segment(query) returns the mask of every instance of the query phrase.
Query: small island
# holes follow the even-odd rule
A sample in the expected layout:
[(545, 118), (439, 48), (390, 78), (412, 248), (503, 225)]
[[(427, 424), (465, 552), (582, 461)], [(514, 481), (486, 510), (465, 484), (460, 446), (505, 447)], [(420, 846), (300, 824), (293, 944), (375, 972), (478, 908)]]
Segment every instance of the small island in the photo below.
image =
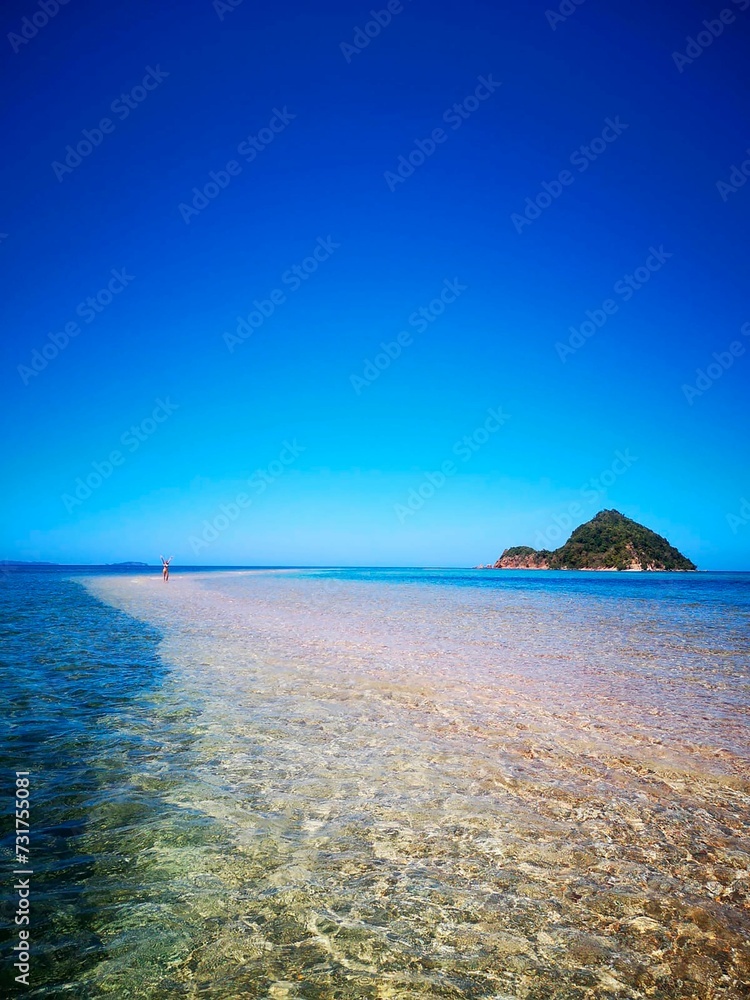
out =
[(574, 530), (566, 543), (555, 550), (536, 550), (528, 546), (518, 546), (507, 548), (491, 569), (615, 570), (622, 571), (695, 571), (698, 567), (660, 535), (615, 510), (603, 510), (590, 520)]

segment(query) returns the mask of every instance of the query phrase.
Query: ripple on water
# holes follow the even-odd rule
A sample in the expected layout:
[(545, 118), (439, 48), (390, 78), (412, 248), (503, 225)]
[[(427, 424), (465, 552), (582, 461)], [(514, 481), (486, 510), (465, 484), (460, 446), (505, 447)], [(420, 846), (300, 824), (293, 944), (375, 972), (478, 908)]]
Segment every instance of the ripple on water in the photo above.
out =
[[(90, 593), (160, 632), (160, 655), (170, 671), (148, 699), (148, 726), (135, 705), (127, 783), (113, 793), (105, 780), (91, 807), (99, 825), (79, 838), (96, 859), (89, 897), (103, 954), (79, 978), (80, 995), (247, 997), (673, 998), (746, 996), (750, 968), (747, 890), (750, 877), (746, 614), (702, 601), (693, 583), (689, 602), (593, 588), (437, 585), (391, 575), (335, 580), (313, 573), (174, 574), (167, 587), (151, 577), (98, 577), (86, 581)], [(115, 745), (120, 718), (110, 715), (109, 745)]]

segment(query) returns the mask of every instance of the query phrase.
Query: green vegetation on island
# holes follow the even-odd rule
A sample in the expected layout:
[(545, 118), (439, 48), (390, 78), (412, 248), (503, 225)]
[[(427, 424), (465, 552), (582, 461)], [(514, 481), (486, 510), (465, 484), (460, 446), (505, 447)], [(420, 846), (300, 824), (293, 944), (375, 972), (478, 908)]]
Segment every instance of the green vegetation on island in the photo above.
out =
[(592, 519), (574, 530), (566, 543), (556, 550), (536, 550), (528, 546), (517, 546), (506, 549), (493, 567), (500, 569), (650, 570), (657, 571), (695, 571), (697, 566), (660, 535), (615, 510), (603, 510)]

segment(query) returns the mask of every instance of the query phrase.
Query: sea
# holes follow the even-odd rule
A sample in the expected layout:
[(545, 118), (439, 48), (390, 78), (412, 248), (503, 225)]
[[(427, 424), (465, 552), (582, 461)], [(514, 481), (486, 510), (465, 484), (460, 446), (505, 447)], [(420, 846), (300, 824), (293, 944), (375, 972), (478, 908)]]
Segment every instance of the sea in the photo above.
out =
[(569, 1000), (697, 998), (731, 1000), (750, 997), (750, 574), (530, 572), (441, 569), (260, 569), (161, 573), (47, 568), (6, 572), (0, 580), (3, 870), (1, 995), (34, 998), (231, 998)]

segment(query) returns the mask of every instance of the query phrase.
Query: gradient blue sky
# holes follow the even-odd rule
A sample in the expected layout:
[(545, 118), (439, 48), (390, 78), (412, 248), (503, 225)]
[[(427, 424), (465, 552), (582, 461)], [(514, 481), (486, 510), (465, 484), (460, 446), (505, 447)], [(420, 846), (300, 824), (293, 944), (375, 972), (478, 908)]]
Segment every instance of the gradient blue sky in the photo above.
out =
[[(543, 4), (409, 0), (362, 52), (343, 54), (373, 6), (350, 2), (260, 4), (247, 0), (220, 15), (209, 0), (113, 5), (71, 0), (16, 52), (8, 36), (40, 7), (30, 2), (4, 4), (2, 78), (5, 101), (1, 198), (3, 465), (0, 558), (75, 562), (154, 560), (167, 549), (182, 564), (470, 565), (494, 559), (510, 543), (556, 542), (555, 527), (582, 520), (613, 506), (665, 534), (704, 569), (750, 569), (750, 492), (747, 389), (750, 370), (748, 247), (750, 184), (722, 197), (716, 185), (749, 156), (747, 60), (750, 10), (728, 0), (736, 20), (680, 73), (672, 56), (722, 10), (721, 3), (585, 2), (552, 30)], [(223, 335), (275, 288), (287, 299), (232, 353)], [(205, 209), (185, 223), (179, 207), (233, 158), (242, 169)], [(520, 235), (510, 218), (566, 168), (574, 180)], [(409, 178), (390, 191), (385, 174), (441, 125), (447, 137)], [(609, 297), (619, 309), (564, 363), (556, 347)], [(404, 329), (414, 340), (373, 382), (356, 391), (351, 379)], [(52, 166), (107, 116), (114, 129), (61, 181)], [(79, 304), (106, 286), (114, 267), (134, 278), (91, 323), (75, 315)], [(683, 388), (736, 340), (745, 353), (689, 403)], [(36, 375), (22, 375), (34, 352), (76, 318), (82, 331)], [(467, 289), (422, 333), (407, 322), (455, 278)], [(612, 289), (661, 246), (672, 255), (628, 301)], [(442, 116), (489, 76), (503, 83), (455, 130)], [(296, 291), (282, 276), (329, 236), (339, 246)], [(569, 160), (617, 117), (627, 127), (584, 172)], [(268, 125), (276, 110), (295, 116), (250, 163), (237, 146)], [(114, 449), (124, 460), (78, 505), (64, 500)], [(169, 74), (125, 117), (111, 105), (142, 82), (149, 66)], [(465, 460), (454, 444), (483, 425), (493, 407), (509, 418)], [(399, 509), (446, 460), (456, 469), (417, 511)], [(178, 407), (151, 434), (148, 419), (159, 397)], [(232, 520), (220, 514), (242, 491), (253, 501)], [(146, 420), (144, 439), (134, 449), (127, 429)], [(211, 544), (190, 544), (219, 516)], [(247, 485), (258, 469), (271, 470), (265, 489)], [(276, 476), (286, 441), (299, 453)], [(618, 450), (631, 458), (611, 472)], [(604, 474), (606, 493), (589, 484)]]

